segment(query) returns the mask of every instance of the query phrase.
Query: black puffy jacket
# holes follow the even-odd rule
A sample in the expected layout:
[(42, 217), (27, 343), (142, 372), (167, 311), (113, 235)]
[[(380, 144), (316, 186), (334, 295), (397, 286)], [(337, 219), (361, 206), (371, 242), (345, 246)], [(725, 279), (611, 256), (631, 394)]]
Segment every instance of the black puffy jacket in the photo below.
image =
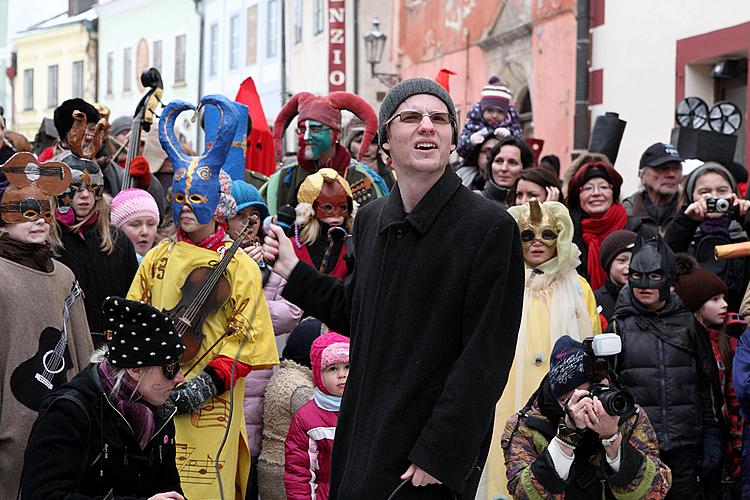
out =
[(715, 395), (706, 375), (710, 373), (709, 355), (705, 351), (705, 343), (698, 338), (693, 315), (685, 309), (677, 295), (673, 292), (663, 309), (656, 311), (649, 310), (631, 298), (627, 284), (620, 293), (614, 315), (608, 330), (618, 333), (622, 340), (622, 351), (616, 361), (615, 372), (620, 386), (632, 393), (636, 401), (646, 412), (658, 437), (660, 450), (670, 450), (687, 446), (703, 446), (703, 432), (709, 428), (716, 428), (718, 419), (715, 410)]
[(175, 463), (174, 408), (161, 407), (156, 414), (155, 431), (145, 449), (141, 450), (127, 421), (110, 403), (103, 391), (96, 364), (91, 364), (69, 383), (59, 388), (46, 399), (32, 430), (25, 453), (21, 487), (21, 499), (71, 499), (102, 498), (110, 492), (118, 500), (148, 498), (157, 493), (175, 491), (182, 493), (179, 476)]

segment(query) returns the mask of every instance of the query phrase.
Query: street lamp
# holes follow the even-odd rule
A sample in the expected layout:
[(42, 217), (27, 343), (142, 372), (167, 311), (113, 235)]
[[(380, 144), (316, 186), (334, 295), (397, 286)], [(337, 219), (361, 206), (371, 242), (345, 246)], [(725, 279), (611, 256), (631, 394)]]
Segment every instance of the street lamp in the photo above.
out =
[(371, 76), (377, 78), (386, 86), (391, 87), (400, 81), (400, 74), (376, 72), (375, 66), (381, 62), (387, 38), (387, 35), (380, 30), (380, 22), (377, 17), (373, 19), (373, 30), (364, 35), (367, 60), (371, 67)]

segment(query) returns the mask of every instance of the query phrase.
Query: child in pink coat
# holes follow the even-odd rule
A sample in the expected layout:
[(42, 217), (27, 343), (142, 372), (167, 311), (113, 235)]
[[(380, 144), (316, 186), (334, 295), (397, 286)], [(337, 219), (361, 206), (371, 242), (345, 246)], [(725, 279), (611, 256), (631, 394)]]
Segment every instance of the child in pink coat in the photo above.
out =
[(285, 443), (285, 486), (288, 500), (318, 499), (327, 500), (329, 495), (331, 455), (339, 409), (349, 370), (349, 339), (337, 333), (330, 332), (314, 340), (310, 353), (314, 381), (316, 386), (313, 399), (300, 408), (292, 419)]

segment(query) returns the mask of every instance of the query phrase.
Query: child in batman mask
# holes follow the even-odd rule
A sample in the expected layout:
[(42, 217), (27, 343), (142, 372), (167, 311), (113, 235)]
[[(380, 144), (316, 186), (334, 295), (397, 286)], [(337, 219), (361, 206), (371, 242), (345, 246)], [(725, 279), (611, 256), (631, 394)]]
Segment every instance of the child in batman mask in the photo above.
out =
[(615, 363), (615, 373), (622, 388), (632, 392), (636, 402), (646, 411), (657, 435), (662, 461), (672, 469), (673, 485), (668, 498), (700, 498), (700, 484), (720, 465), (721, 449), (718, 427), (718, 413), (714, 403), (720, 397), (710, 383), (712, 355), (706, 342), (698, 336), (692, 314), (687, 311), (674, 291), (677, 274), (675, 257), (664, 241), (659, 237), (647, 241), (637, 240), (630, 263), (628, 284), (621, 290), (613, 318), (609, 328), (621, 336), (622, 350)]

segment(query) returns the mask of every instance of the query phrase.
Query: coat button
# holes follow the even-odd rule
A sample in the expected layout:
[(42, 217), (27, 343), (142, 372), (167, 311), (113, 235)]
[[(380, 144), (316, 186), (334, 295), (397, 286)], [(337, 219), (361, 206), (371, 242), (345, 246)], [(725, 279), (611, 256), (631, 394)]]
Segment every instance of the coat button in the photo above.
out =
[(396, 228), (395, 235), (397, 239), (399, 239), (403, 238), (404, 234), (404, 233), (403, 229), (399, 228), (397, 230)]

